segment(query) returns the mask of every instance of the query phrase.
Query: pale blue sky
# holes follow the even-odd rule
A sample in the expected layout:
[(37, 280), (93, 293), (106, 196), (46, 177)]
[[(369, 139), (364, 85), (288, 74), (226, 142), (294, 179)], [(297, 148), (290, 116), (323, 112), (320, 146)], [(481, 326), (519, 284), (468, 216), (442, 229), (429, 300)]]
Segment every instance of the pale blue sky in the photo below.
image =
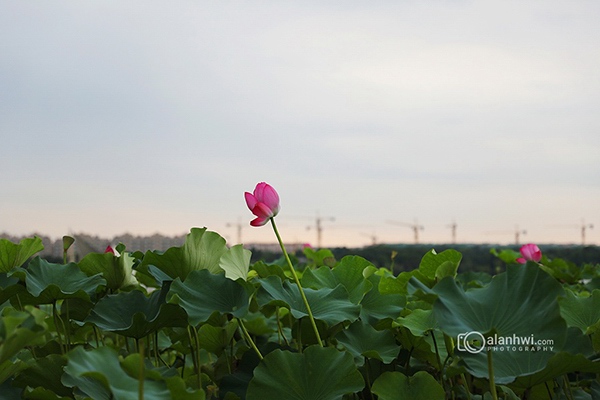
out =
[(319, 214), (336, 220), (324, 222), (323, 245), (366, 245), (374, 234), (380, 242), (412, 242), (411, 229), (388, 224), (387, 220), (422, 223), (421, 242), (449, 242), (450, 222), (458, 222), (458, 242), (512, 242), (516, 225), (528, 231), (521, 241), (578, 243), (581, 219), (599, 226), (587, 232), (587, 242), (600, 244), (600, 32), (600, 3), (593, 1), (540, 1), (314, 2), (105, 1), (3, 2), (0, 7), (0, 231), (16, 234), (42, 233), (55, 237), (74, 231), (110, 236), (121, 234), (184, 233), (194, 226), (206, 226), (235, 242), (236, 230), (230, 224), (243, 223), (243, 242), (273, 241), (270, 229), (248, 227), (251, 217), (242, 194), (264, 179), (281, 193), (280, 229), (288, 241), (315, 242), (314, 218)]

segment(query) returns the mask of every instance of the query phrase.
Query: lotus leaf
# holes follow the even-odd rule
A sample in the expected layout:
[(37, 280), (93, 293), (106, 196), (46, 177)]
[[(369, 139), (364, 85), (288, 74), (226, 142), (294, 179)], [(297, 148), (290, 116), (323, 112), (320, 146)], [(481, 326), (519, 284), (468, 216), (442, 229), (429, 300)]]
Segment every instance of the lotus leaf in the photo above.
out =
[(462, 256), (458, 251), (450, 249), (444, 251), (438, 254), (435, 250), (432, 249), (422, 257), (419, 267), (419, 271), (430, 280), (438, 280), (448, 276), (455, 276), (461, 260)]
[(359, 366), (363, 365), (365, 357), (377, 359), (386, 364), (391, 363), (398, 355), (400, 348), (397, 344), (394, 337), (394, 333), (390, 330), (377, 331), (371, 325), (359, 320), (353, 323), (346, 329), (337, 334), (336, 338), (341, 345), (354, 356), (355, 360)]
[(141, 292), (136, 290), (128, 293), (123, 292), (113, 295), (109, 295), (101, 299), (95, 306), (85, 321), (92, 323), (101, 329), (118, 333), (122, 335), (139, 339), (161, 328), (178, 326), (182, 327), (187, 325), (187, 317), (182, 309), (177, 305), (164, 303), (168, 287), (164, 286), (161, 290), (155, 291), (148, 297)]
[(363, 258), (358, 256), (345, 256), (340, 261), (333, 269), (323, 266), (315, 270), (308, 269), (304, 274), (301, 281), (303, 287), (309, 287), (317, 290), (321, 288), (328, 288), (333, 289), (340, 284), (347, 290), (351, 303), (358, 304), (366, 293), (371, 289), (372, 285), (365, 277), (363, 273), (365, 269), (373, 265)]
[(238, 244), (228, 249), (221, 257), (219, 264), (220, 268), (225, 271), (225, 276), (232, 280), (236, 280), (240, 278), (244, 280), (247, 280), (251, 256), (251, 251), (243, 248), (242, 244)]
[(32, 345), (46, 333), (47, 327), (44, 321), (45, 315), (42, 311), (30, 306), (26, 306), (26, 311), (19, 311), (9, 308), (3, 310), (0, 320), (0, 364), (10, 359), (22, 349), (26, 346)]
[(82, 271), (89, 275), (102, 274), (107, 283), (107, 287), (113, 291), (120, 289), (137, 285), (137, 281), (132, 274), (132, 269), (134, 258), (124, 251), (119, 257), (111, 253), (90, 253), (83, 258), (78, 264)]
[(426, 332), (433, 330), (437, 328), (437, 324), (432, 310), (415, 309), (409, 314), (407, 316), (398, 318), (394, 322), (393, 326), (403, 326), (409, 329), (414, 336), (424, 336)]
[(589, 335), (598, 331), (600, 319), (600, 290), (597, 289), (592, 291), (590, 297), (583, 297), (579, 296), (570, 290), (566, 290), (566, 297), (559, 299), (561, 314), (569, 326), (578, 327), (584, 334)]
[[(82, 347), (78, 347), (69, 353), (69, 359), (62, 381), (65, 386), (71, 387), (75, 386), (91, 398), (99, 400), (113, 398), (117, 400), (123, 400), (138, 399), (139, 380), (126, 375), (120, 364), (117, 352), (110, 347), (101, 347), (87, 352)], [(161, 381), (154, 381), (146, 379), (143, 383), (144, 399), (151, 400), (162, 400), (171, 398), (170, 393), (165, 383)]]
[(25, 290), (25, 287), (19, 283), (19, 279), (16, 277), (9, 277), (7, 273), (0, 272), (0, 304), (2, 304), (8, 300), (13, 296), (18, 293)]
[(372, 392), (376, 394), (380, 400), (441, 400), (445, 399), (444, 389), (440, 385), (432, 376), (424, 371), (419, 371), (412, 376), (408, 377), (400, 372), (385, 372), (374, 381), (372, 387)]
[(368, 278), (372, 285), (372, 289), (368, 292), (365, 295), (361, 301), (361, 318), (373, 325), (377, 324), (380, 320), (393, 320), (400, 316), (400, 314), (406, 304), (406, 299), (403, 295), (394, 293), (386, 294), (382, 294), (379, 290), (379, 283), (382, 278), (378, 275), (374, 274)]
[(42, 241), (38, 236), (33, 238), (26, 238), (21, 240), (19, 244), (16, 244), (6, 239), (0, 239), (0, 272), (8, 273), (14, 268), (22, 266), (31, 256), (44, 249)]
[(351, 355), (346, 352), (342, 352), (330, 347), (323, 348), (317, 345), (309, 346), (303, 353), (293, 353), (288, 351), (276, 350), (268, 354), (254, 371), (254, 376), (248, 387), (246, 400), (341, 400), (344, 394), (352, 393), (362, 390), (364, 386), (364, 381), (360, 373), (356, 368)]
[[(509, 265), (506, 272), (495, 276), (487, 286), (465, 291), (450, 277), (442, 279), (434, 288), (439, 297), (434, 306), (434, 315), (443, 332), (456, 339), (471, 332), (477, 332), (485, 336), (531, 338), (536, 341), (543, 340), (553, 344), (536, 351), (519, 349), (502, 351), (492, 351), (493, 369), (497, 384), (509, 383), (519, 376), (531, 374), (543, 369), (550, 358), (562, 348), (566, 335), (566, 325), (560, 314), (558, 299), (564, 292), (561, 285), (533, 262), (526, 265)], [(468, 371), (479, 378), (488, 376), (486, 349), (474, 354), (457, 347)]]
[(248, 312), (249, 300), (250, 295), (246, 287), (238, 282), (226, 278), (224, 274), (213, 274), (206, 270), (197, 270), (189, 273), (187, 279), (183, 282), (178, 278), (172, 283), (169, 295), (169, 302), (179, 304), (188, 314), (190, 324), (196, 325), (207, 321), (214, 312), (218, 312), (222, 314), (230, 314), (236, 317), (242, 317)]
[[(36, 257), (29, 263), (29, 267), (25, 271), (25, 277), (26, 289), (34, 298), (32, 301), (36, 304), (50, 304), (60, 299), (75, 298), (81, 298), (85, 300), (89, 300), (99, 286), (106, 284), (106, 280), (99, 274), (88, 276), (74, 263), (70, 263), (65, 265), (50, 263), (45, 260)], [(15, 275), (22, 275), (22, 271), (15, 271)]]
[[(349, 300), (348, 294), (342, 285), (338, 285), (334, 289), (324, 288), (317, 290), (306, 288), (304, 290), (312, 311), (314, 318), (325, 322), (331, 326), (341, 322), (348, 321), (353, 322), (359, 317), (360, 307)], [(297, 319), (308, 316), (308, 313), (302, 299), (297, 285), (288, 281), (283, 282), (276, 276), (269, 276), (268, 278), (260, 279), (261, 288), (258, 293), (257, 300), (260, 306), (271, 304), (282, 306), (290, 309), (293, 317)]]
[(154, 265), (168, 275), (173, 279), (178, 278), (185, 280), (190, 271), (206, 269), (213, 273), (223, 272), (219, 266), (221, 257), (226, 253), (227, 249), (225, 239), (215, 232), (209, 231), (205, 228), (192, 228), (190, 232), (186, 237), (185, 244), (181, 247), (172, 247), (163, 253), (151, 251), (146, 252), (138, 269), (147, 274), (148, 265)]

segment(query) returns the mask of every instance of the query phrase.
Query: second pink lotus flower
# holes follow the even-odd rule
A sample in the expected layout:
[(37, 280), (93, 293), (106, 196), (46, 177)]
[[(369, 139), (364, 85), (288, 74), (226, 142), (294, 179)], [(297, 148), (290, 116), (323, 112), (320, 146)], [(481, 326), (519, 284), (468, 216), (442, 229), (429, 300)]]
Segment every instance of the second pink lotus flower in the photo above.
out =
[(264, 182), (260, 182), (256, 186), (253, 193), (245, 192), (245, 198), (247, 205), (250, 210), (257, 218), (251, 221), (250, 225), (258, 227), (266, 224), (269, 220), (277, 215), (280, 207), (278, 194), (272, 186)]
[(524, 245), (520, 248), (520, 252), (522, 257), (516, 259), (517, 262), (524, 264), (528, 261), (540, 262), (542, 255), (541, 251), (537, 245), (530, 243)]

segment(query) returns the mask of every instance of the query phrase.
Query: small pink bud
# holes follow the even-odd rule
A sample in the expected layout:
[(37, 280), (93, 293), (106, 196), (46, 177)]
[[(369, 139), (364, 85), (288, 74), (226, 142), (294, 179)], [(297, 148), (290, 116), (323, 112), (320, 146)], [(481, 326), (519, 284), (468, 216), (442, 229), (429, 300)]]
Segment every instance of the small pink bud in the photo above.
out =
[(120, 254), (116, 249), (109, 245), (105, 250), (104, 254), (109, 253), (111, 253), (119, 258)]
[(537, 245), (530, 243), (524, 245), (520, 248), (520, 252), (522, 257), (516, 259), (517, 262), (524, 264), (528, 261), (540, 262), (542, 255), (541, 251)]

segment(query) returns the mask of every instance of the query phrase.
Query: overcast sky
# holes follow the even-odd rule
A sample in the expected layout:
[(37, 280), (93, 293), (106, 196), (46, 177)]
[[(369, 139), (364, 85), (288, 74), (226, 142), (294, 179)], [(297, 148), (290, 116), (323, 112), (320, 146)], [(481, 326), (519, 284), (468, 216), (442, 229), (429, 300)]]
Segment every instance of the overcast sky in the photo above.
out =
[(586, 242), (600, 244), (600, 3), (596, 1), (364, 1), (242, 2), (238, 1), (3, 1), (0, 6), (0, 231), (15, 234), (39, 233), (57, 237), (77, 231), (111, 237), (120, 234), (184, 234), (193, 226), (205, 226), (236, 242), (236, 224), (242, 224), (242, 242), (269, 242), (275, 240), (269, 227), (254, 228), (242, 194), (264, 180), (280, 191), (281, 210), (277, 223), (285, 240), (316, 243), (315, 219), (322, 216), (323, 246), (369, 244), (373, 235), (380, 242), (413, 242), (412, 230), (388, 221), (423, 225), (419, 241), (435, 243), (451, 241), (450, 223), (456, 221), (458, 242), (513, 243), (516, 229), (528, 231), (521, 242), (579, 243), (582, 220), (599, 225), (586, 231)]

